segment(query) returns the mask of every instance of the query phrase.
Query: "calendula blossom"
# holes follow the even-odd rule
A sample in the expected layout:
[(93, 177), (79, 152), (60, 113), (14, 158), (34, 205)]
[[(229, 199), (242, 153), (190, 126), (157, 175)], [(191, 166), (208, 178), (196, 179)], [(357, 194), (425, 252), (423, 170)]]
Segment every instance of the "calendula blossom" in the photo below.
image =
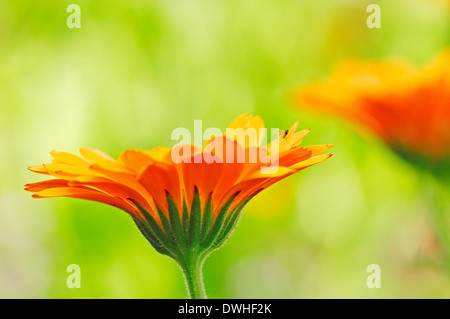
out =
[[(28, 167), (31, 171), (52, 176), (57, 178), (26, 185), (26, 190), (33, 192), (32, 198), (68, 197), (91, 200), (117, 207), (129, 214), (143, 235), (158, 252), (174, 259), (183, 270), (191, 298), (206, 298), (201, 269), (206, 257), (214, 250), (222, 246), (236, 225), (241, 211), (248, 201), (259, 192), (274, 183), (305, 168), (329, 158), (332, 154), (323, 154), (331, 145), (321, 145), (298, 147), (310, 130), (296, 132), (297, 122), (276, 141), (277, 147), (273, 148), (273, 142), (263, 146), (230, 138), (225, 135), (213, 137), (204, 146), (190, 145), (178, 145), (171, 149), (160, 147), (150, 150), (133, 149), (124, 151), (117, 160), (98, 150), (90, 148), (79, 148), (81, 157), (65, 152), (51, 151), (52, 163)], [(258, 129), (265, 128), (261, 118), (242, 114), (230, 124), (229, 128)], [(267, 158), (273, 159), (279, 167), (269, 174), (260, 169), (270, 164)], [(246, 161), (251, 150), (262, 151), (255, 162)], [(233, 161), (225, 161), (226, 153), (233, 151)], [(183, 161), (174, 161), (173, 154), (181, 155)]]
[(402, 60), (374, 61), (346, 60), (339, 63), (326, 80), (303, 85), (294, 91), (294, 102), (297, 106), (316, 110), (340, 116), (359, 126), (373, 132), (386, 142), (393, 150), (407, 160), (440, 176), (448, 176), (450, 172), (449, 166), (450, 158), (450, 50), (445, 50), (422, 68), (418, 68)]

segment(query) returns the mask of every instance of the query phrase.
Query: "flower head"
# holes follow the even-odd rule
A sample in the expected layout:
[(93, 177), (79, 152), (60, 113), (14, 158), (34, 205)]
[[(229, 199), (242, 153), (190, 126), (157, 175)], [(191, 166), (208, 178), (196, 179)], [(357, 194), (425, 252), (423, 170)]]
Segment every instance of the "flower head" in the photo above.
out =
[[(156, 250), (175, 259), (185, 271), (191, 264), (201, 262), (208, 253), (222, 245), (236, 224), (241, 210), (248, 201), (259, 192), (274, 183), (305, 168), (327, 159), (332, 154), (322, 154), (332, 145), (318, 145), (306, 147), (298, 147), (309, 130), (296, 132), (297, 123), (283, 136), (265, 146), (261, 146), (261, 129), (265, 127), (262, 119), (244, 114), (235, 119), (230, 125), (228, 129), (253, 129), (258, 139), (241, 139), (241, 134), (216, 136), (207, 141), (203, 147), (190, 144), (177, 145), (171, 149), (160, 147), (148, 151), (135, 149), (124, 151), (117, 160), (98, 150), (90, 148), (80, 148), (80, 157), (66, 152), (51, 151), (52, 163), (28, 167), (31, 171), (52, 176), (57, 178), (26, 185), (26, 190), (33, 192), (33, 198), (70, 197), (96, 201), (120, 208), (131, 216), (143, 234)], [(256, 151), (256, 157), (251, 162), (252, 151)]]
[(442, 53), (421, 70), (403, 61), (396, 60), (384, 61), (369, 61), (347, 60), (338, 64), (327, 80), (317, 82), (300, 87), (294, 93), (294, 103), (299, 106), (307, 108), (312, 108), (340, 116), (376, 134), (400, 155), (412, 162), (436, 171), (442, 171), (450, 159), (450, 50)]

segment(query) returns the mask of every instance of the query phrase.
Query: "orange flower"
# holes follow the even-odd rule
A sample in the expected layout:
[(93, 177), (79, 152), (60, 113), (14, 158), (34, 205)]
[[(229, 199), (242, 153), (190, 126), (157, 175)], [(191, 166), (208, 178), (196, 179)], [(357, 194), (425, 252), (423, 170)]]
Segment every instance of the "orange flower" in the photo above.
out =
[(388, 61), (369, 61), (347, 60), (339, 63), (327, 80), (314, 83), (298, 88), (294, 93), (294, 103), (300, 107), (312, 108), (341, 116), (375, 133), (398, 153), (412, 162), (424, 164), (434, 170), (442, 170), (450, 158), (450, 50), (442, 53), (421, 70), (403, 61), (394, 60)]
[[(70, 197), (96, 201), (120, 208), (131, 216), (143, 234), (156, 250), (175, 259), (186, 273), (191, 268), (196, 268), (210, 252), (222, 245), (236, 224), (240, 211), (249, 200), (260, 191), (274, 183), (305, 168), (329, 158), (332, 154), (322, 154), (332, 145), (320, 145), (305, 147), (298, 147), (309, 130), (296, 132), (297, 123), (275, 141), (278, 147), (274, 148), (274, 142), (263, 147), (259, 129), (265, 128), (262, 119), (244, 114), (238, 117), (230, 124), (229, 128), (256, 129), (258, 140), (254, 142), (243, 140), (237, 135), (231, 138), (227, 135), (213, 137), (203, 147), (194, 145), (178, 145), (171, 149), (159, 147), (149, 151), (135, 149), (123, 152), (117, 161), (103, 152), (90, 148), (80, 148), (81, 157), (64, 152), (52, 151), (53, 163), (29, 167), (32, 172), (50, 175), (58, 178), (26, 185), (26, 190), (33, 192), (33, 198)], [(249, 162), (252, 150), (258, 153), (256, 161)], [(267, 168), (274, 163), (279, 166), (274, 170), (264, 172), (263, 168)], [(198, 292), (190, 291), (192, 297), (199, 297)], [(230, 152), (233, 153), (231, 161), (226, 159)], [(189, 282), (191, 275), (187, 274), (185, 279)], [(181, 161), (175, 160), (176, 156), (181, 156)]]

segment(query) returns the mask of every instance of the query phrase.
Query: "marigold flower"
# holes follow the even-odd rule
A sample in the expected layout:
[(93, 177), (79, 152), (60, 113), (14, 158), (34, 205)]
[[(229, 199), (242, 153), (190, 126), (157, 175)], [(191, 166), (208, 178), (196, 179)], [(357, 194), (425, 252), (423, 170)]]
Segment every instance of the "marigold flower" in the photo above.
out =
[(382, 61), (371, 61), (345, 60), (338, 64), (327, 80), (320, 81), (302, 86), (294, 91), (294, 103), (299, 106), (317, 110), (340, 116), (374, 133), (384, 140), (389, 146), (408, 161), (426, 168), (435, 173), (441, 174), (448, 169), (450, 157), (450, 49), (443, 52), (421, 70), (403, 61), (398, 60)]
[[(183, 268), (191, 298), (205, 297), (201, 275), (201, 265), (208, 254), (223, 244), (237, 223), (241, 210), (252, 197), (272, 184), (294, 173), (329, 158), (332, 154), (323, 154), (331, 145), (318, 145), (306, 147), (298, 147), (309, 130), (296, 132), (297, 122), (286, 133), (277, 140), (277, 147), (273, 149), (273, 142), (263, 147), (259, 137), (257, 144), (230, 138), (225, 135), (211, 138), (203, 147), (194, 145), (178, 145), (171, 149), (160, 147), (147, 151), (136, 149), (124, 151), (117, 160), (98, 150), (90, 148), (79, 148), (81, 157), (65, 152), (51, 151), (52, 163), (28, 167), (31, 171), (52, 176), (57, 178), (26, 185), (26, 190), (34, 193), (32, 198), (68, 197), (92, 200), (120, 208), (130, 215), (144, 236), (157, 251), (174, 259)], [(232, 122), (228, 128), (263, 129), (264, 124), (261, 118), (243, 114)], [(263, 172), (261, 168), (268, 167), (270, 163), (267, 159), (275, 160), (278, 168), (272, 172)], [(251, 150), (262, 151), (255, 162), (247, 161)], [(174, 154), (181, 154), (182, 162), (174, 161)], [(225, 161), (231, 149), (233, 154), (232, 161)]]

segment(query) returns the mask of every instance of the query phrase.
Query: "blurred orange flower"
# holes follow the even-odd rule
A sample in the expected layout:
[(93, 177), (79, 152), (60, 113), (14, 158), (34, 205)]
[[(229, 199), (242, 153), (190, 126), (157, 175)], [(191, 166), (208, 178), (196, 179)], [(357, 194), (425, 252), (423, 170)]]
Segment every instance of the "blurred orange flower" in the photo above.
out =
[(375, 61), (345, 60), (338, 64), (328, 79), (303, 86), (295, 90), (293, 96), (296, 106), (322, 111), (340, 116), (360, 126), (373, 132), (380, 137), (399, 154), (412, 162), (427, 166), (435, 171), (445, 169), (450, 159), (450, 50), (446, 50), (436, 57), (423, 68), (419, 69), (401, 60)]

